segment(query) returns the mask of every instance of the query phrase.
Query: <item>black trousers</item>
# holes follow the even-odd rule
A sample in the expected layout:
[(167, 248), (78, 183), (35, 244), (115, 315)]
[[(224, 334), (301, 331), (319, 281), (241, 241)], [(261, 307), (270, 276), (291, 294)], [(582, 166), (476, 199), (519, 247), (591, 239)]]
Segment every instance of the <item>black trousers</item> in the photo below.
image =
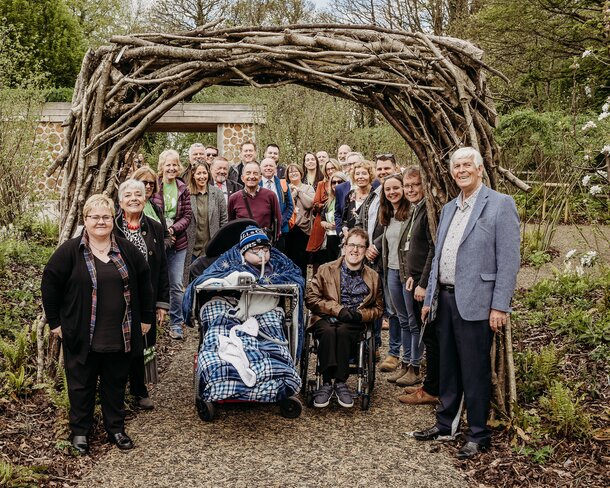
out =
[(65, 349), (64, 358), (70, 404), (69, 416), (70, 428), (73, 435), (88, 435), (93, 423), (95, 402), (98, 378), (101, 404), (104, 425), (107, 433), (112, 434), (123, 432), (124, 428), (124, 406), (125, 390), (131, 362), (131, 354), (122, 352), (112, 353), (103, 353), (89, 352), (86, 363), (82, 365)]
[(145, 374), (144, 355), (132, 355), (131, 363), (129, 373), (129, 386), (131, 395), (138, 398), (146, 398), (149, 396), (145, 381)]
[[(439, 377), (440, 361), (439, 346), (436, 323), (428, 323), (425, 329), (422, 339), (426, 349), (426, 376), (423, 383), (423, 389), (429, 394), (435, 396), (439, 396)], [(413, 305), (416, 321), (421, 331), (423, 325), (421, 319), (421, 311), (423, 307), (423, 301), (417, 301), (413, 297)], [(413, 289), (410, 293), (414, 295), (415, 285)]]
[(458, 430), (461, 414), (462, 404), (465, 403), (469, 428), (466, 438), (471, 442), (480, 443), (488, 440), (491, 434), (487, 425), (491, 394), (491, 367), (490, 352), (493, 334), (489, 326), (489, 320), (475, 321), (465, 321), (459, 314), (453, 292), (441, 290), (439, 294), (439, 301), (436, 321), (440, 350), (440, 405), (437, 409), (437, 426), (441, 432), (454, 434)]
[(361, 323), (331, 322), (325, 319), (321, 319), (314, 324), (312, 332), (314, 336), (318, 341), (318, 358), (324, 382), (329, 384), (332, 379), (341, 382), (345, 382), (349, 375), (349, 362), (350, 358), (355, 356), (356, 348), (363, 326)]
[(309, 240), (309, 236), (303, 232), (303, 230), (297, 226), (294, 226), (286, 236), (286, 249), (285, 253), (301, 270), (304, 278), (306, 274), (308, 260), (306, 249)]

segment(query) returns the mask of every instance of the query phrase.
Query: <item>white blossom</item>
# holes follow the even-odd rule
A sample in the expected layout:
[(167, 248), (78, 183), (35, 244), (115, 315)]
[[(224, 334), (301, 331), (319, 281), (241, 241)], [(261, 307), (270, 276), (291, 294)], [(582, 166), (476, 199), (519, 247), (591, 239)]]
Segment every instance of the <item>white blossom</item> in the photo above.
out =
[(564, 260), (567, 261), (573, 258), (577, 251), (576, 249), (570, 249), (566, 254)]
[(585, 175), (582, 179), (581, 184), (586, 187), (589, 186), (590, 181), (591, 177), (591, 175)]
[(597, 259), (597, 252), (592, 250), (585, 253), (582, 257), (581, 255), (580, 262), (581, 266), (585, 267), (589, 267), (593, 266), (593, 265)]
[(606, 102), (602, 107), (602, 112), (609, 112), (610, 110), (610, 102)]
[(592, 51), (590, 50), (585, 50), (582, 54), (581, 58), (585, 58), (591, 55), (592, 53)]
[(600, 121), (605, 119), (606, 118), (610, 117), (610, 113), (608, 112), (603, 112), (599, 114), (598, 119)]
[(602, 187), (599, 185), (594, 185), (589, 189), (589, 193), (593, 196), (602, 193)]
[(591, 98), (592, 96), (592, 90), (590, 86), (586, 85), (584, 88), (585, 94), (588, 98)]
[(601, 150), (599, 151), (603, 154), (607, 156), (610, 156), (610, 144), (603, 146)]
[(591, 160), (590, 159), (590, 155), (586, 154), (584, 156), (584, 160), (587, 161)]
[(582, 126), (581, 130), (584, 131), (595, 128), (598, 126), (591, 120), (587, 122)]

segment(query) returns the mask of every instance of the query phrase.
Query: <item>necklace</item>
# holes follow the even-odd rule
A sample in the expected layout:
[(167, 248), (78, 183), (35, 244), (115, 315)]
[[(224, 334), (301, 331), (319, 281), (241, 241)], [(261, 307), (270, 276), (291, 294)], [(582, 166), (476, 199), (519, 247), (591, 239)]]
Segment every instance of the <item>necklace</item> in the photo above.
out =
[(89, 245), (100, 254), (105, 254), (109, 249), (111, 245), (111, 242), (108, 242), (108, 243), (105, 247), (100, 249), (95, 246), (90, 242), (89, 241)]
[(127, 228), (132, 231), (138, 230), (140, 227), (140, 222), (136, 223), (138, 224), (133, 225), (128, 222), (127, 223)]

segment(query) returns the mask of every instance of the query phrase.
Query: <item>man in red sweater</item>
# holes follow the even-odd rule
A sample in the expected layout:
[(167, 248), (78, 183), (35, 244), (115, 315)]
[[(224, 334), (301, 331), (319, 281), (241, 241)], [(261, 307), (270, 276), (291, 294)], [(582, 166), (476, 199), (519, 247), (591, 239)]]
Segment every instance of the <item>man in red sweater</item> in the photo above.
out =
[(261, 175), (261, 170), (259, 164), (255, 162), (250, 162), (244, 165), (241, 179), (244, 184), (244, 189), (234, 193), (229, 197), (228, 204), (228, 217), (229, 221), (241, 218), (249, 218), (255, 220), (260, 227), (264, 230), (273, 242), (277, 241), (280, 234), (282, 223), (281, 212), (278, 199), (274, 192), (259, 186)]

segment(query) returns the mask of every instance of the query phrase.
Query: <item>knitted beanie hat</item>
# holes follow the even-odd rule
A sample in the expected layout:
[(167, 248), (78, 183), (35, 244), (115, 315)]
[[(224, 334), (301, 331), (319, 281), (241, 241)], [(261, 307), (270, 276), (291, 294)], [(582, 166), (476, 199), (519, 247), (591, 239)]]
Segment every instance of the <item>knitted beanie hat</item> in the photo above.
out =
[(261, 228), (254, 226), (249, 226), (240, 234), (240, 251), (242, 255), (251, 248), (262, 245), (271, 246), (269, 239), (265, 233)]

